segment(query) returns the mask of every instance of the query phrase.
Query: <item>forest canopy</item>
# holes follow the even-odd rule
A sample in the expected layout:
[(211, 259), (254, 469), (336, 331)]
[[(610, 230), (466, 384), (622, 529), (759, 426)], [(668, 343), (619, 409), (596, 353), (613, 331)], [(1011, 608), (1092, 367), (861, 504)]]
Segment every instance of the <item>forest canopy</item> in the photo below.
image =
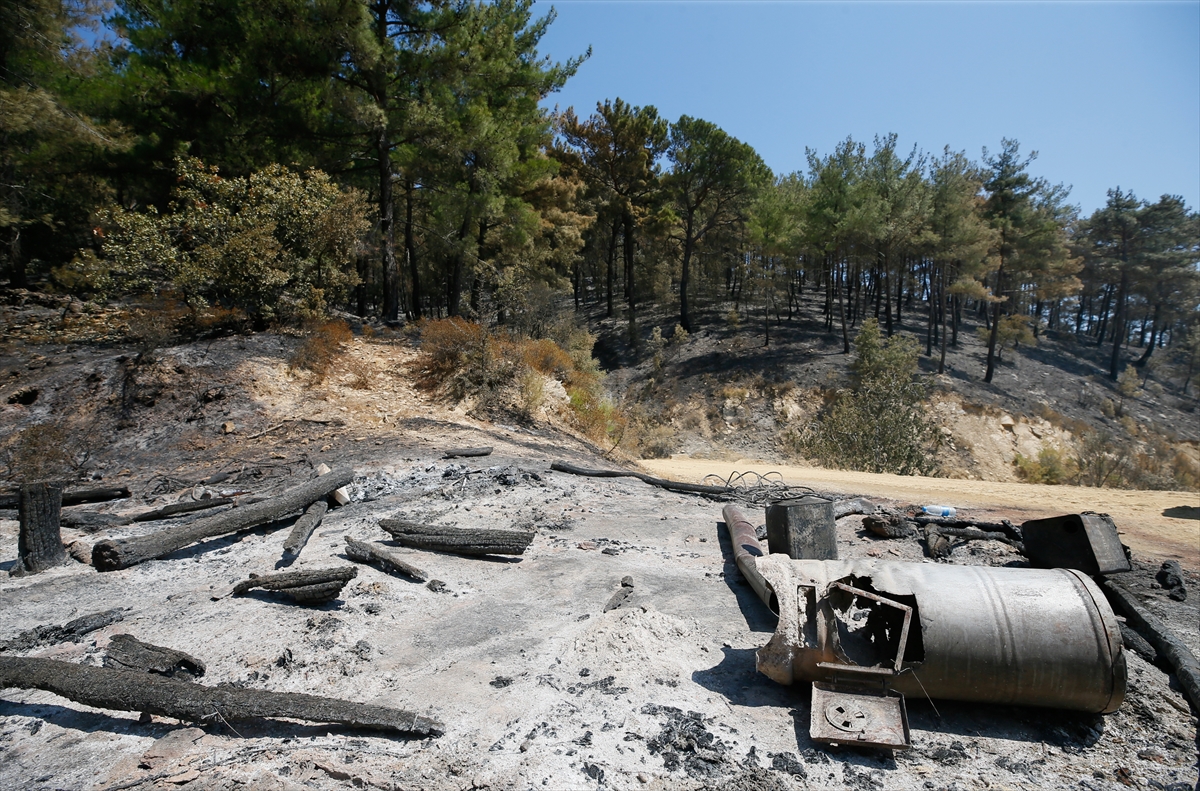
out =
[(798, 317), (805, 291), (820, 295), (820, 319), (849, 355), (855, 331), (873, 318), (886, 338), (902, 325), (923, 332), (926, 356), (956, 342), (964, 313), (979, 317), (986, 344), (985, 382), (1006, 350), (1052, 330), (1106, 347), (1113, 380), (1120, 374), (1121, 349), (1136, 345), (1139, 368), (1165, 347), (1189, 362), (1185, 388), (1200, 358), (1200, 217), (1177, 196), (1140, 197), (1114, 186), (1103, 208), (1084, 218), (1068, 200), (1068, 190), (1036, 175), (1036, 155), (1009, 138), (974, 159), (964, 151), (904, 149), (893, 134), (842, 142), (829, 152), (808, 151), (806, 171), (774, 175), (751, 146), (708, 121), (686, 115), (674, 120), (614, 97), (589, 108), (548, 111), (542, 103), (570, 80), (589, 52), (558, 64), (538, 53), (554, 15), (534, 16), (531, 0), (267, 0), (250, 4), (226, 0), (13, 0), (0, 7), (0, 281), (102, 299), (170, 289), (185, 304), (243, 311), (255, 324), (296, 321), (333, 308), (393, 323), (447, 315), (531, 332), (531, 316), (559, 297), (593, 320), (610, 317), (627, 322), (630, 347), (645, 341), (637, 317), (652, 307), (669, 310), (685, 333), (733, 314), (755, 317), (769, 343), (771, 326)]

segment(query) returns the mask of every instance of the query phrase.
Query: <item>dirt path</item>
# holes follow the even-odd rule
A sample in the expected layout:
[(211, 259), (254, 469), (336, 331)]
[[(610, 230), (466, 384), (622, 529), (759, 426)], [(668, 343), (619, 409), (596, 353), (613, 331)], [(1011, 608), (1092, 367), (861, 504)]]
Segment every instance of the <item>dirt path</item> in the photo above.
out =
[[(811, 485), (818, 489), (884, 497), (920, 504), (952, 505), (961, 508), (1011, 512), (1003, 514), (1006, 518), (1023, 519), (1055, 514), (1091, 510), (1111, 514), (1128, 546), (1140, 554), (1178, 560), (1189, 569), (1200, 569), (1200, 494), (1192, 492), (1141, 491), (904, 476), (788, 466), (749, 460), (730, 462), (675, 458), (640, 462), (653, 474), (678, 480), (699, 481), (710, 473), (725, 477), (734, 471), (779, 472), (788, 483)], [(1170, 516), (1166, 513), (1186, 514), (1188, 518)]]

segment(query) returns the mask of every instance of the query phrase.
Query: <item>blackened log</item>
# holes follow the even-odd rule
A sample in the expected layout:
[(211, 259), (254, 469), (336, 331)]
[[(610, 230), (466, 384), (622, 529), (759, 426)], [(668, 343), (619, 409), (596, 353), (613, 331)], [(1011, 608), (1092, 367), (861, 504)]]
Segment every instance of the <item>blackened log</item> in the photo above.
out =
[(948, 557), (950, 553), (950, 547), (948, 539), (942, 534), (937, 526), (933, 525), (924, 525), (924, 535), (927, 552), (931, 558), (939, 559)]
[(835, 519), (839, 519), (845, 516), (863, 514), (871, 514), (875, 512), (878, 506), (868, 500), (861, 498), (853, 498), (834, 501), (833, 506), (833, 514)]
[(530, 531), (460, 528), (426, 525), (393, 518), (380, 520), (380, 526), (394, 537), (395, 541), (405, 547), (474, 556), (493, 554), (498, 555), (521, 555), (532, 541), (535, 533)]
[(444, 451), (442, 458), (447, 459), (462, 457), (482, 457), (490, 455), (493, 451), (492, 447), (489, 446), (485, 447), (453, 449)]
[(127, 634), (117, 634), (112, 637), (106, 649), (106, 655), (103, 663), (105, 667), (153, 673), (187, 681), (204, 675), (206, 668), (204, 662), (186, 653), (179, 651), (142, 642)]
[(335, 599), (340, 593), (346, 582), (339, 580), (328, 582), (304, 586), (292, 587), (280, 589), (275, 592), (289, 597), (298, 603), (309, 604), (323, 603)]
[(1021, 542), (1012, 540), (1005, 533), (984, 531), (967, 528), (957, 528), (938, 526), (936, 531), (944, 536), (970, 540), (993, 540), (1008, 544), (1024, 551)]
[(133, 520), (128, 517), (112, 514), (102, 513), (91, 511), (68, 511), (64, 510), (61, 514), (60, 521), (62, 525), (92, 533), (107, 527), (129, 525)]
[(686, 483), (657, 478), (640, 472), (617, 470), (600, 470), (584, 468), (566, 462), (556, 461), (551, 464), (551, 470), (580, 476), (613, 478), (618, 477), (633, 477), (652, 485), (672, 491), (713, 496), (732, 495), (738, 491), (733, 487)]
[(115, 608), (103, 612), (88, 614), (72, 620), (61, 626), (53, 625), (42, 625), (22, 633), (12, 640), (0, 644), (0, 651), (27, 651), (45, 645), (51, 645), (66, 642), (79, 642), (84, 636), (111, 624), (123, 620), (125, 609)]
[(1010, 539), (1017, 541), (1022, 541), (1023, 537), (1019, 527), (1006, 520), (999, 522), (988, 522), (945, 517), (917, 516), (912, 520), (921, 525), (932, 525), (943, 527), (968, 529), (975, 528), (987, 532), (999, 532), (1004, 534)]
[[(63, 492), (61, 505), (65, 506), (102, 502), (130, 497), (130, 490), (126, 487), (108, 487), (104, 488), (79, 489)], [(14, 493), (0, 496), (0, 508), (12, 508), (18, 506), (20, 493)]]
[(911, 530), (905, 519), (897, 514), (869, 514), (863, 520), (863, 527), (873, 533), (885, 538), (903, 538), (911, 535)]
[(319, 526), (328, 509), (328, 503), (324, 500), (318, 500), (310, 505), (304, 514), (297, 520), (283, 546), (283, 554), (285, 558), (293, 558), (298, 556), (307, 543), (315, 529)]
[(330, 472), (286, 491), (280, 495), (258, 503), (238, 507), (188, 524), (170, 528), (145, 536), (98, 542), (93, 549), (93, 565), (100, 571), (118, 570), (165, 555), (199, 541), (251, 528), (277, 520), (291, 513), (304, 509), (313, 502), (328, 495), (334, 490), (353, 481), (354, 470), (347, 468)]
[(20, 490), (19, 514), (20, 528), (18, 543), (18, 560), (10, 574), (17, 577), (37, 573), (67, 562), (67, 555), (61, 539), (60, 520), (62, 501), (62, 489), (60, 485), (45, 482), (23, 485)]
[(202, 500), (170, 504), (160, 508), (138, 514), (132, 517), (132, 522), (139, 522), (152, 521), (169, 518), (176, 515), (228, 505), (234, 502), (232, 498), (210, 498)]
[(1200, 712), (1200, 664), (1190, 650), (1162, 621), (1143, 606), (1134, 594), (1122, 585), (1110, 579), (1099, 578), (1100, 585), (1114, 609), (1124, 615), (1128, 623), (1147, 640), (1170, 665), (1195, 711)]
[(382, 547), (345, 536), (346, 554), (351, 560), (362, 563), (373, 563), (389, 573), (397, 573), (420, 582), (425, 582), (430, 578), (426, 572), (406, 562)]
[(340, 567), (305, 571), (287, 572), (257, 576), (252, 575), (250, 579), (237, 583), (232, 590), (232, 595), (240, 595), (256, 588), (273, 591), (282, 589), (303, 587), (332, 582), (338, 582), (342, 585), (357, 576), (358, 570), (355, 566), (344, 566)]
[(409, 711), (306, 694), (275, 692), (226, 686), (210, 687), (141, 672), (80, 665), (48, 659), (0, 657), (0, 688), (43, 689), (84, 705), (113, 710), (141, 712), (199, 723), (280, 717), (422, 736), (443, 734), (443, 726), (437, 721)]

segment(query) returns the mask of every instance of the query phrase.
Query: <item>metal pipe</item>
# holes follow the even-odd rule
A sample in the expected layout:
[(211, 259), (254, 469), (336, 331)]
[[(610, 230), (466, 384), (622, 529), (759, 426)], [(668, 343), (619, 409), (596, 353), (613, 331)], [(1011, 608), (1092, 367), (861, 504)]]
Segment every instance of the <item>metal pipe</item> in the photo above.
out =
[(758, 540), (755, 527), (735, 504), (726, 504), (722, 512), (725, 523), (730, 535), (733, 547), (735, 563), (743, 577), (763, 602), (774, 612), (778, 613), (778, 606), (774, 592), (769, 584), (758, 571), (756, 558), (765, 555)]

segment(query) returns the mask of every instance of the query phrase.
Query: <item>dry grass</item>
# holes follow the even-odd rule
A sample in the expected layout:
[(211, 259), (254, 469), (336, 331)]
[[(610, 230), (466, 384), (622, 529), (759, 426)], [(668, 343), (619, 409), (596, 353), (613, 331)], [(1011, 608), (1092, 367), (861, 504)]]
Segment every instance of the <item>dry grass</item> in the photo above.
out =
[(343, 321), (327, 321), (311, 327), (305, 340), (294, 352), (289, 361), (290, 368), (307, 372), (310, 376), (309, 384), (314, 385), (322, 383), (330, 373), (336, 361), (345, 354), (346, 349), (353, 337), (350, 327)]

